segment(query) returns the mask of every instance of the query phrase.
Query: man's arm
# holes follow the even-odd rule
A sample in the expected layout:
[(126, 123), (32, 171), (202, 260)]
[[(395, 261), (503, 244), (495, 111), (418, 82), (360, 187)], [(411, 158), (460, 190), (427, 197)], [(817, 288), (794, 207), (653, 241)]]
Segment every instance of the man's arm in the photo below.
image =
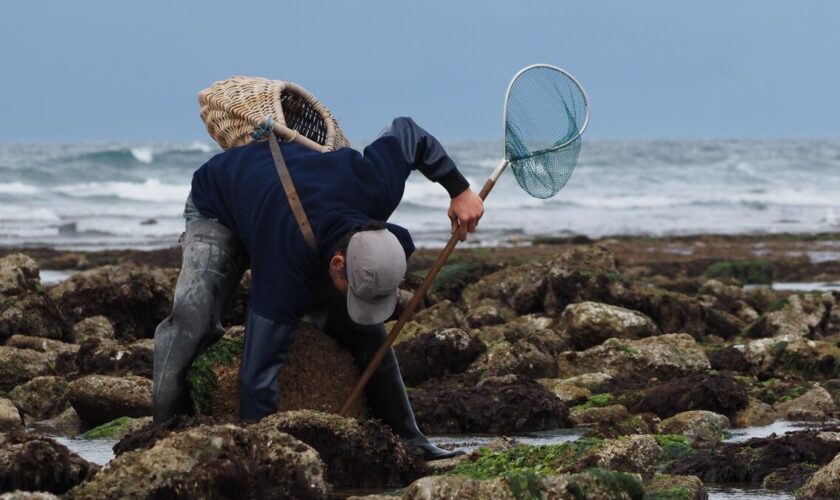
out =
[(469, 232), (474, 232), (483, 213), (483, 200), (469, 188), (469, 183), (458, 170), (455, 164), (438, 140), (409, 118), (402, 117), (396, 119), (381, 132), (380, 137), (394, 137), (398, 142), (406, 164), (422, 173), (431, 180), (440, 183), (449, 193), (451, 200), (448, 215), (452, 224), (452, 233), (458, 231), (460, 241), (465, 241)]

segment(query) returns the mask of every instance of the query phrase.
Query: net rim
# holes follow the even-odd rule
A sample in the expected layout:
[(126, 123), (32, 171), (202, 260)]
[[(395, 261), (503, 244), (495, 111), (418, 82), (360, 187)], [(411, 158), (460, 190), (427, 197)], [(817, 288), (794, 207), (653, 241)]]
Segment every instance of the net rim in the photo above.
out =
[[(508, 103), (511, 90), (514, 84), (521, 75), (530, 70), (537, 68), (547, 68), (558, 72), (569, 78), (581, 92), (586, 107), (584, 121), (577, 134), (567, 141), (558, 146), (551, 147), (551, 150), (556, 151), (565, 148), (580, 138), (588, 126), (590, 118), (590, 109), (588, 96), (585, 90), (578, 80), (566, 70), (555, 65), (543, 63), (536, 63), (524, 67), (517, 72), (510, 81), (507, 87), (505, 94), (502, 128), (503, 133), (501, 137), (506, 138), (506, 131), (508, 116)], [(505, 161), (510, 161), (507, 155), (507, 149), (505, 148), (504, 155)]]

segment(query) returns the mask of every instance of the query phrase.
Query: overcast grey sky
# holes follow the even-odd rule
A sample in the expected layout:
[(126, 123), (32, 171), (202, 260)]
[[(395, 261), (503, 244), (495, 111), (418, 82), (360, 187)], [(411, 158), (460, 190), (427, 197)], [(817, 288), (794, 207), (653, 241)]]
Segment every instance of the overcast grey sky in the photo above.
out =
[(503, 93), (510, 77), (522, 66), (540, 61), (565, 67), (581, 81), (591, 98), (592, 120), (589, 138), (753, 137), (840, 137), (840, 2), (755, 0), (517, 1), (432, 0), (279, 1), (153, 0), (133, 1), (1, 1), (0, 12), (0, 141), (208, 140), (197, 113), (196, 93), (212, 82), (238, 73), (297, 81), (321, 98), (338, 116), (351, 139), (371, 138), (395, 115), (409, 115), (444, 140), (500, 137)]

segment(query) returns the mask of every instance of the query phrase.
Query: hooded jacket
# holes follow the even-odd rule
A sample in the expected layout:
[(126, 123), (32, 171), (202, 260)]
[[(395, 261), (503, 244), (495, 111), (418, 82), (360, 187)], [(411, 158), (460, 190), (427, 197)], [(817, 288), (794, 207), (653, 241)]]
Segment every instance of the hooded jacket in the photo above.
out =
[[(468, 184), (442, 146), (436, 139), (409, 118), (397, 118), (361, 153), (347, 147), (328, 153), (318, 153), (294, 143), (280, 142), (280, 148), (318, 243), (317, 252), (308, 247), (293, 215), (276, 171), (268, 143), (263, 141), (228, 150), (213, 157), (194, 173), (192, 184), (192, 200), (203, 216), (215, 219), (229, 228), (240, 238), (249, 255), (252, 272), (252, 284), (248, 314), (262, 317), (260, 324), (273, 323), (293, 327), (305, 312), (325, 274), (338, 240), (356, 227), (372, 220), (387, 221), (401, 200), (407, 179), (412, 170), (418, 170), (431, 180), (441, 183), (453, 198), (468, 188)], [(397, 236), (408, 258), (415, 249), (408, 230), (394, 224), (387, 224), (387, 228)]]

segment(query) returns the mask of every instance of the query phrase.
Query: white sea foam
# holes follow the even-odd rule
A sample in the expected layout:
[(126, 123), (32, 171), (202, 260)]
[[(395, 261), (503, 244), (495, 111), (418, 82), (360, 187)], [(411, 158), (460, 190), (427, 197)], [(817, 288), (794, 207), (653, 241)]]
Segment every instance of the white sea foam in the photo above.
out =
[(130, 149), (131, 155), (138, 161), (145, 164), (151, 164), (154, 159), (154, 155), (153, 150), (149, 147), (135, 147)]
[(203, 153), (211, 153), (214, 149), (212, 146), (206, 143), (198, 141), (195, 141), (189, 145), (188, 150), (191, 151), (195, 151)]
[(39, 192), (39, 189), (35, 186), (34, 186), (20, 182), (11, 182), (9, 183), (0, 183), (0, 194), (35, 194)]
[(19, 222), (56, 222), (61, 220), (58, 214), (48, 208), (42, 207), (12, 204), (5, 203), (0, 205), (0, 222), (12, 221)]
[(148, 179), (143, 183), (121, 182), (101, 182), (76, 184), (54, 187), (52, 191), (76, 198), (97, 197), (114, 197), (129, 200), (156, 202), (172, 202), (185, 200), (189, 191), (189, 184), (163, 184), (157, 179)]

